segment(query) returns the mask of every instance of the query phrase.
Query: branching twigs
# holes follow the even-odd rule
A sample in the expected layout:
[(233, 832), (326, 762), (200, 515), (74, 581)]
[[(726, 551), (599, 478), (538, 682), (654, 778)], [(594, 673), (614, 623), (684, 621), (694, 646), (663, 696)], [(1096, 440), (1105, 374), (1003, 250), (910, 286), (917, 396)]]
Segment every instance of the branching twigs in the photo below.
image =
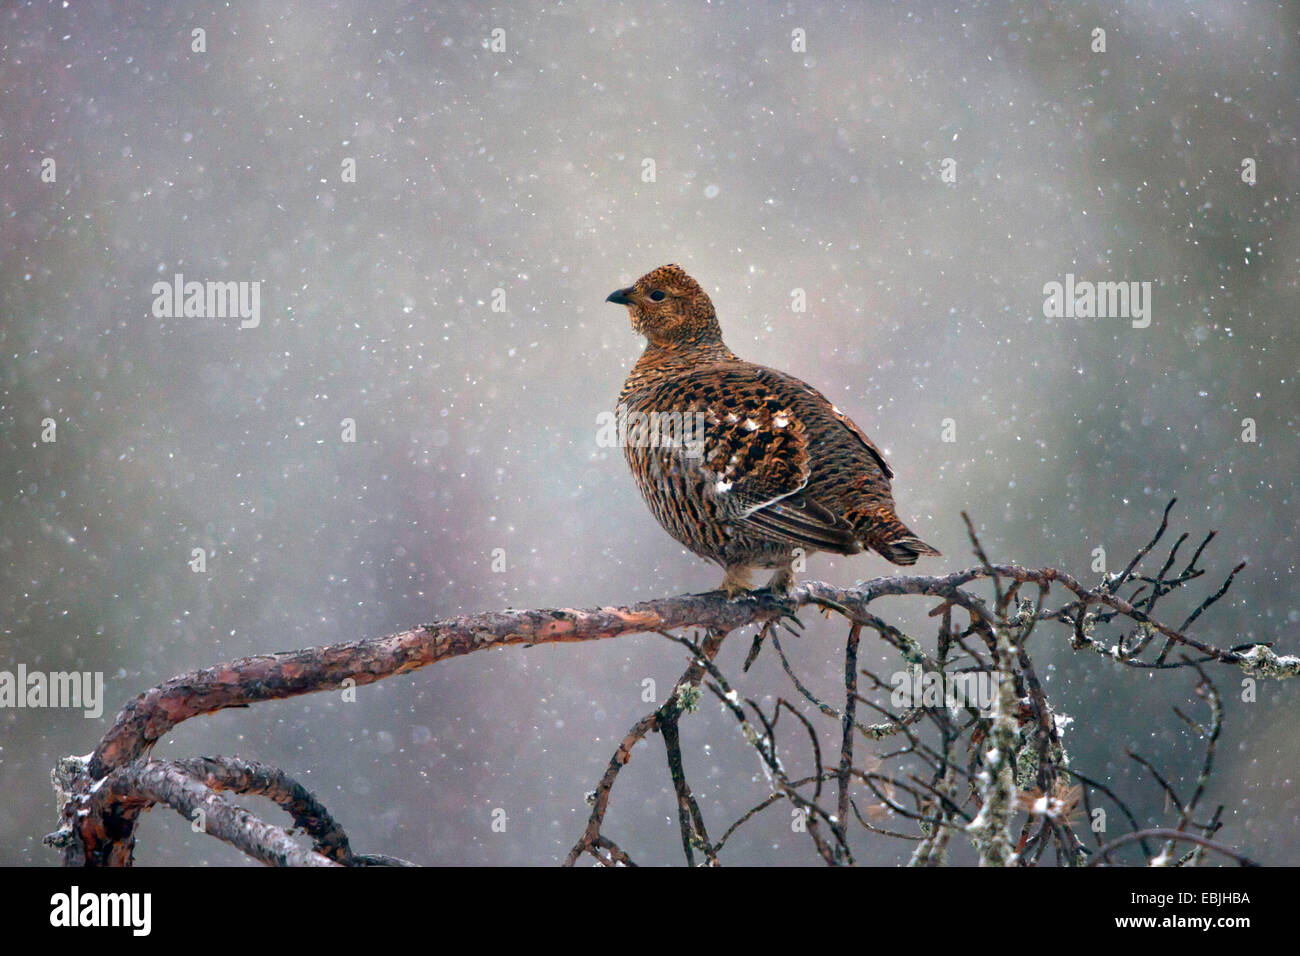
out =
[(1261, 865), (1232, 848), (1200, 836), (1169, 828), (1152, 828), (1123, 835), (1103, 845), (1090, 865), (1098, 865), (1108, 861), (1111, 853), (1125, 845), (1148, 838), (1189, 842), (1225, 855), (1234, 860), (1241, 866), (1256, 866)]
[(142, 761), (114, 770), (87, 797), (82, 806), (89, 824), (78, 832), (87, 860), (101, 865), (125, 865), (130, 863), (131, 843), (120, 836), (132, 830), (139, 814), (157, 803), (172, 807), (189, 821), (201, 821), (202, 829), (265, 864), (283, 866), (328, 866), (334, 863), (322, 854), (304, 849), (280, 828), (261, 821), (191, 775), (190, 768), (166, 761)]
[(245, 759), (222, 757), (205, 757), (176, 761), (175, 766), (213, 790), (264, 796), (277, 804), (293, 818), (295, 826), (312, 839), (314, 851), (343, 866), (413, 866), (410, 862), (398, 858), (374, 854), (357, 854), (351, 848), (345, 831), (313, 793), (279, 769)]
[[(943, 863), (955, 834), (971, 840), (982, 863), (1035, 865), (1054, 844), (1057, 861), (1075, 866), (1086, 857), (1071, 815), (1080, 798), (1091, 817), (1097, 796), (1118, 806), (1133, 831), (1099, 846), (1094, 864), (1135, 843), (1149, 862), (1170, 859), (1175, 842), (1194, 845), (1180, 863), (1213, 849), (1246, 860), (1215, 842), (1220, 814), (1199, 825), (1193, 815), (1208, 786), (1224, 710), (1203, 665), (1230, 665), (1255, 676), (1282, 678), (1300, 675), (1300, 658), (1281, 656), (1265, 645), (1222, 648), (1187, 631), (1228, 591), (1240, 565), (1175, 628), (1155, 618), (1161, 603), (1206, 573), (1199, 564), (1214, 534), (1205, 537), (1181, 571), (1173, 571), (1186, 534), (1180, 535), (1151, 575), (1140, 570), (1167, 531), (1172, 501), (1154, 535), (1121, 572), (1090, 588), (1063, 570), (992, 564), (968, 517), (966, 521), (978, 566), (944, 575), (881, 577), (847, 588), (807, 581), (782, 600), (762, 591), (732, 602), (717, 592), (668, 598), (623, 607), (492, 612), (448, 620), (374, 640), (247, 658), (174, 678), (131, 701), (89, 758), (65, 758), (57, 772), (63, 824), (49, 841), (64, 848), (66, 862), (96, 865), (129, 864), (139, 810), (159, 802), (187, 814), (205, 808), (208, 831), (267, 863), (370, 865), (402, 861), (355, 855), (342, 828), (309, 793), (275, 769), (221, 757), (170, 763), (146, 760), (151, 748), (181, 721), (221, 709), (381, 680), (451, 657), (512, 645), (588, 641), (656, 631), (687, 647), (690, 658), (669, 699), (627, 731), (590, 798), (591, 816), (565, 863), (588, 855), (603, 865), (633, 865), (632, 856), (602, 831), (615, 784), (638, 744), (655, 731), (663, 738), (686, 862), (715, 863), (740, 826), (779, 802), (794, 806), (816, 853), (829, 864), (853, 863), (855, 842), (866, 837), (917, 840), (913, 864)], [(1142, 763), (1172, 797), (1177, 818), (1172, 828), (1145, 828), (1112, 789), (1070, 767), (1058, 721), (1033, 663), (1030, 644), (1041, 648), (1054, 624), (1062, 647), (1090, 650), (1121, 666), (1163, 670), (1194, 667), (1212, 714), (1204, 726), (1180, 716), (1208, 741), (1194, 793), (1183, 803), (1150, 761)], [(716, 696), (755, 753), (771, 790), (728, 826), (716, 843), (690, 784), (682, 744), (701, 693)], [(831, 706), (800, 680), (775, 635), (775, 625), (802, 629), (793, 611), (810, 604), (847, 620), (842, 707)], [(770, 714), (735, 691), (715, 660), (726, 635), (751, 624), (759, 627), (798, 691), (797, 706), (778, 696)], [(940, 625), (932, 648), (870, 609), (879, 598), (908, 595), (933, 600)], [(315, 845), (312, 851), (230, 803), (218, 790), (266, 795), (280, 804)], [(899, 661), (900, 672), (885, 680), (858, 665), (864, 631), (876, 635)], [(792, 776), (783, 763), (782, 712), (797, 720), (795, 746), (807, 748), (812, 771)], [(804, 712), (833, 721), (839, 757), (832, 766), (822, 762), (824, 723), (816, 724)], [(876, 695), (897, 696), (900, 675), (920, 698), (886, 706)], [(864, 752), (864, 744), (893, 738), (899, 745), (880, 757)], [(868, 726), (859, 717), (859, 705), (885, 718)], [(1048, 604), (1053, 587), (1067, 592), (1066, 604)], [(673, 633), (693, 628), (705, 635), (697, 642)], [(1156, 635), (1164, 638), (1159, 653), (1147, 654)], [(980, 679), (992, 680), (991, 693), (978, 694)], [(1166, 847), (1159, 858), (1150, 855), (1154, 840)], [(746, 667), (765, 643), (756, 639)], [(976, 591), (990, 585), (992, 603)], [(1021, 595), (1035, 587), (1036, 601)]]
[[(175, 761), (142, 760), (110, 772), (80, 803), (86, 822), (75, 834), (88, 865), (129, 865), (133, 848), (132, 832), (139, 814), (157, 804), (170, 806), (203, 832), (211, 834), (265, 864), (283, 866), (411, 866), (407, 861), (387, 856), (354, 854), (344, 830), (311, 792), (277, 768), (238, 758), (210, 757)], [(290, 838), (290, 834), (234, 805), (219, 791), (264, 796), (292, 815), (295, 825), (312, 839), (313, 847), (308, 851)], [(54, 771), (61, 793), (74, 789), (78, 777), (85, 775), (85, 763), (69, 757)], [(71, 837), (71, 830), (52, 835), (52, 844)]]

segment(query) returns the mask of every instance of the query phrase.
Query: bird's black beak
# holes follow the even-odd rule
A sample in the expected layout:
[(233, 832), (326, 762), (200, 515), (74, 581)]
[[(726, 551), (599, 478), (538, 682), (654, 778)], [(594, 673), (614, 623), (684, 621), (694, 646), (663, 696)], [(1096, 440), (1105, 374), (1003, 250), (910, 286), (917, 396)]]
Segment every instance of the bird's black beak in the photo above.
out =
[(617, 290), (609, 295), (605, 301), (616, 304), (623, 305), (630, 305), (631, 301), (627, 295), (633, 290), (630, 287)]

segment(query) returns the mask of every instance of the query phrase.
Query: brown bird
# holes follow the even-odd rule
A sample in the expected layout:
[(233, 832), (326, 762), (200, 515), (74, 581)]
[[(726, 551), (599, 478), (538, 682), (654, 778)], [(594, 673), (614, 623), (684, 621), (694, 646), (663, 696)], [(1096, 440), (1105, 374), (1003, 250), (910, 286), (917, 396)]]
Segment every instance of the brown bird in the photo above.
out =
[(633, 328), (647, 339), (647, 346), (624, 385), (616, 414), (626, 429), (619, 437), (641, 494), (662, 526), (685, 547), (725, 568), (721, 589), (733, 598), (748, 590), (754, 568), (776, 568), (768, 587), (783, 595), (793, 584), (792, 562), (797, 555), (823, 551), (848, 555), (870, 548), (897, 565), (913, 565), (920, 556), (940, 553), (920, 540), (896, 515), (889, 482), (894, 475), (878, 449), (856, 425), (817, 390), (788, 374), (739, 359), (723, 342), (714, 306), (699, 284), (676, 264), (655, 269), (605, 300), (628, 307)]

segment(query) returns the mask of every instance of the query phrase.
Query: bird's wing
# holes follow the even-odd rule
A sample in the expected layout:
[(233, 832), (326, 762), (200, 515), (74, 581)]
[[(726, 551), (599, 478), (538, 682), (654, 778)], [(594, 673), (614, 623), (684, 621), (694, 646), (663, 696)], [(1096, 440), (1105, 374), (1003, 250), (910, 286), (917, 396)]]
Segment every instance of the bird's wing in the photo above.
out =
[(769, 369), (768, 371), (802, 390), (808, 395), (825, 404), (837, 421), (856, 437), (879, 466), (886, 479), (892, 479), (895, 475), (878, 448), (854, 422), (815, 388), (800, 380), (779, 371)]
[(691, 409), (703, 414), (703, 444), (697, 465), (706, 481), (704, 493), (714, 501), (724, 516), (749, 531), (772, 540), (812, 549), (848, 553), (860, 550), (852, 524), (803, 492), (811, 473), (808, 438), (805, 424), (781, 396), (782, 390), (760, 367), (723, 365), (696, 369), (678, 394), (689, 394)]
[(881, 452), (857, 425), (835, 406), (831, 404), (831, 409), (837, 420), (856, 436), (879, 465), (886, 479), (891, 479), (895, 476), (891, 468), (885, 460)]

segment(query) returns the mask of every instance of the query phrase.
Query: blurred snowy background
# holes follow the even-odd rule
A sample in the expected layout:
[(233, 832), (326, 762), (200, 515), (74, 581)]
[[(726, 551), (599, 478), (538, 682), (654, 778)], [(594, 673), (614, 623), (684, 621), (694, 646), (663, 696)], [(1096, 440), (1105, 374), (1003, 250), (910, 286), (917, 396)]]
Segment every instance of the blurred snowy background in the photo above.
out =
[[(1219, 531), (1193, 604), (1240, 558), (1250, 562), (1234, 589), (1195, 629), (1206, 640), (1300, 646), (1297, 546), (1300, 13), (1294, 3), (676, 4), (577, 2), (552, 6), (276, 2), (225, 5), (13, 3), (0, 12), (0, 641), (0, 668), (104, 670), (107, 708), (98, 722), (69, 711), (0, 710), (0, 864), (55, 864), (39, 839), (56, 824), (48, 771), (60, 754), (89, 751), (125, 700), (173, 674), (240, 655), (369, 637), (463, 612), (511, 606), (588, 606), (715, 587), (718, 570), (681, 551), (643, 507), (619, 451), (596, 447), (596, 415), (611, 407), (641, 344), (605, 294), (663, 262), (678, 261), (711, 291), (732, 349), (816, 383), (888, 451), (901, 515), (944, 553), (926, 572), (971, 565), (959, 511), (973, 514), (993, 559), (1065, 567), (1092, 583), (1092, 548), (1122, 562), (1148, 538), (1172, 493), (1177, 530)], [(361, 850), (447, 864), (553, 863), (574, 843), (589, 812), (583, 800), (643, 704), (645, 677), (666, 694), (684, 666), (681, 649), (656, 636), (469, 656), (363, 689), (354, 705), (324, 694), (193, 720), (163, 741), (157, 755), (238, 754), (282, 766), (318, 792)], [(1186, 791), (1202, 750), (1169, 706), (1195, 707), (1191, 674), (1136, 672), (1077, 656), (1039, 629), (1038, 665), (1072, 724), (1065, 738), (1077, 766), (1158, 815), (1164, 798), (1123, 753), (1136, 747)], [(1265, 682), (1254, 704), (1239, 701), (1239, 673), (1217, 669), (1229, 719), (1208, 804), (1226, 804), (1224, 839), (1269, 862), (1300, 863), (1300, 687)], [(757, 762), (711, 703), (682, 726), (688, 772), (715, 829), (767, 794)], [(677, 826), (659, 739), (653, 737), (623, 773), (606, 831), (643, 862), (679, 862)], [(1154, 321), (1043, 318), (1043, 285), (1065, 277), (1154, 283)], [(152, 316), (152, 284), (180, 273), (194, 280), (261, 281), (261, 322)], [(161, 809), (142, 822), (136, 859), (145, 864), (240, 863), (241, 856)], [(725, 858), (746, 863), (817, 863), (781, 806), (741, 830)], [(808, 682), (829, 691), (841, 668), (843, 633), (805, 611), (813, 632), (790, 649)], [(741, 678), (745, 633), (720, 658), (746, 695), (793, 693), (771, 655)], [(881, 558), (811, 559), (808, 575), (847, 584), (889, 570)], [(858, 841), (862, 862), (905, 860), (909, 846), (878, 838)], [(880, 606), (928, 636), (923, 607)], [(193, 547), (209, 551), (206, 574), (188, 566)], [(39, 441), (43, 418), (58, 422), (57, 443)], [(1107, 53), (1090, 52), (1093, 28), (1107, 30)], [(356, 420), (356, 444), (339, 441), (343, 419)], [(940, 182), (943, 159), (956, 160), (957, 183)], [(507, 833), (491, 831), (492, 809), (507, 811)], [(790, 311), (794, 288), (807, 290), (807, 312)], [(1257, 161), (1257, 184), (1240, 179), (1245, 157)], [(1246, 417), (1257, 422), (1258, 442), (1240, 441)], [(191, 52), (193, 29), (206, 30), (206, 53)], [(806, 30), (807, 52), (791, 51), (792, 30)], [(891, 671), (873, 647), (863, 664)]]

